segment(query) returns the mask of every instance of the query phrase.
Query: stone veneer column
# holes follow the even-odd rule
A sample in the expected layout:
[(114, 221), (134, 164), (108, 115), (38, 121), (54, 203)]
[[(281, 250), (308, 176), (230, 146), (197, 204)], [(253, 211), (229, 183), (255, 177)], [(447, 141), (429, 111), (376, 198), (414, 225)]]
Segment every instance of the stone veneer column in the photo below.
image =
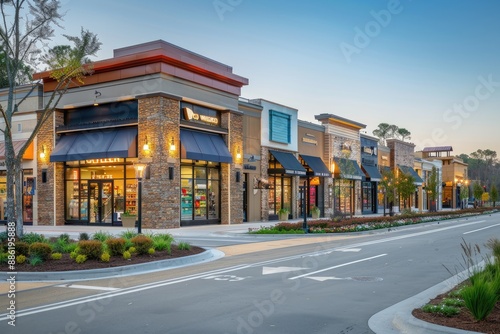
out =
[[(142, 196), (142, 228), (175, 228), (180, 227), (180, 130), (180, 99), (164, 94), (139, 96), (138, 103), (138, 156), (140, 161), (148, 163), (150, 167), (150, 179), (143, 179)], [(142, 149), (146, 141), (146, 135), (150, 149), (148, 153)], [(174, 176), (172, 180), (169, 179), (169, 167), (174, 167)], [(170, 151), (170, 145), (173, 137), (175, 147), (175, 151)]]
[[(228, 133), (227, 144), (230, 152), (233, 158), (233, 163), (229, 164), (221, 164), (221, 224), (239, 224), (243, 222), (243, 159), (244, 155), (243, 148), (243, 115), (229, 112), (226, 112), (221, 114), (221, 127), (228, 129)], [(236, 183), (236, 173), (240, 172), (240, 181)], [(236, 157), (239, 151), (240, 158)]]
[[(54, 137), (54, 133), (56, 126), (64, 124), (64, 114), (60, 111), (56, 111), (46, 121), (40, 129), (37, 135), (37, 190), (37, 206), (38, 210), (37, 225), (64, 225), (65, 221), (64, 212), (64, 163), (50, 163), (50, 155), (55, 146)], [(42, 184), (42, 171), (46, 169), (46, 182)], [(38, 154), (44, 150), (46, 155), (44, 159), (40, 158)], [(37, 121), (40, 121), (40, 112), (37, 116)]]
[[(269, 178), (268, 170), (269, 168), (269, 148), (261, 146), (261, 161), (260, 159), (261, 167), (260, 165), (261, 173), (261, 178), (268, 180)], [(261, 217), (262, 221), (269, 221), (269, 189), (260, 189), (262, 194), (261, 199)]]

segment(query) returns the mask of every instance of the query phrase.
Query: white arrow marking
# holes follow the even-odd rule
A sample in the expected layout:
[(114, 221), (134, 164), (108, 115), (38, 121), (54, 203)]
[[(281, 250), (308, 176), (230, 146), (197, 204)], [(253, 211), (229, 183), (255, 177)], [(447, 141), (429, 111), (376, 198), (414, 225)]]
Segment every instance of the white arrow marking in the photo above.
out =
[(322, 282), (324, 281), (331, 280), (345, 280), (345, 278), (329, 277), (305, 277), (307, 278)]
[(344, 252), (357, 252), (361, 251), (361, 248), (347, 248), (343, 249), (339, 249), (335, 251)]
[(302, 270), (308, 269), (309, 268), (293, 267), (287, 267), (282, 266), (278, 267), (263, 267), (262, 273), (263, 275), (274, 274), (280, 273), (297, 271)]

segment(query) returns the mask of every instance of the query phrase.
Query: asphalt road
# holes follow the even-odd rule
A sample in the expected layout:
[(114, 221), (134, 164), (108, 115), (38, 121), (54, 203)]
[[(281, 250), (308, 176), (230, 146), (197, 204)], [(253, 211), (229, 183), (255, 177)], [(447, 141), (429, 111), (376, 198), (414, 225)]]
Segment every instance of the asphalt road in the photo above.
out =
[[(0, 333), (238, 333), (311, 333), (350, 334), (373, 333), (368, 326), (368, 319), (374, 314), (430, 287), (464, 270), (460, 243), (478, 244), (484, 252), (477, 260), (486, 255), (487, 249), (483, 246), (490, 237), (500, 237), (500, 226), (497, 215), (417, 225), (412, 227), (376, 233), (363, 233), (350, 238), (324, 235), (302, 236), (310, 242), (302, 245), (260, 250), (259, 244), (242, 245), (244, 250), (216, 261), (193, 266), (127, 277), (76, 282), (57, 282), (50, 286), (17, 293), (16, 301), (19, 305), (15, 327), (9, 326), (5, 314), (0, 315)], [(8, 301), (3, 295), (0, 304), (2, 310), (6, 310)]]

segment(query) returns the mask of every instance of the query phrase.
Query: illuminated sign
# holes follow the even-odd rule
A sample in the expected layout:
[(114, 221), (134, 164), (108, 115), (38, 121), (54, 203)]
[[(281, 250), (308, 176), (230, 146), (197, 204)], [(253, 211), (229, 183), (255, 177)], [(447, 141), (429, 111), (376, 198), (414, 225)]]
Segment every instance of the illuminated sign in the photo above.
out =
[(213, 125), (218, 125), (219, 121), (217, 117), (205, 115), (204, 114), (196, 113), (190, 108), (189, 107), (185, 107), (183, 108), (184, 118), (189, 121), (196, 120), (194, 121), (199, 121)]
[(85, 163), (90, 164), (98, 164), (117, 163), (123, 163), (124, 159), (122, 158), (106, 158), (102, 159), (95, 159), (85, 160)]
[(312, 144), (317, 145), (318, 143), (319, 142), (315, 139), (307, 138), (308, 137), (303, 137), (302, 140), (303, 142)]

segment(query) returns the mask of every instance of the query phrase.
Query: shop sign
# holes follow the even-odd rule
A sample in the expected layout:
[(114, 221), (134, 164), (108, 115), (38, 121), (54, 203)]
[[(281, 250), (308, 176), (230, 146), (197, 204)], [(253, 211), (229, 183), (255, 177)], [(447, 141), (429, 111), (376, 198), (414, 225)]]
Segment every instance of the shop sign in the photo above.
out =
[(309, 143), (314, 145), (318, 145), (318, 141), (315, 139), (310, 138), (306, 137), (303, 137), (302, 140), (305, 143)]
[(184, 115), (184, 119), (188, 121), (198, 121), (212, 125), (218, 125), (219, 121), (217, 117), (206, 115), (199, 113), (195, 113), (192, 109), (188, 107), (184, 107), (183, 110)]
[(123, 163), (123, 158), (104, 158), (102, 159), (95, 159), (85, 160), (85, 163), (88, 164), (99, 164), (118, 163)]
[(244, 169), (249, 170), (256, 170), (257, 168), (256, 166), (248, 164), (244, 164), (243, 167)]

